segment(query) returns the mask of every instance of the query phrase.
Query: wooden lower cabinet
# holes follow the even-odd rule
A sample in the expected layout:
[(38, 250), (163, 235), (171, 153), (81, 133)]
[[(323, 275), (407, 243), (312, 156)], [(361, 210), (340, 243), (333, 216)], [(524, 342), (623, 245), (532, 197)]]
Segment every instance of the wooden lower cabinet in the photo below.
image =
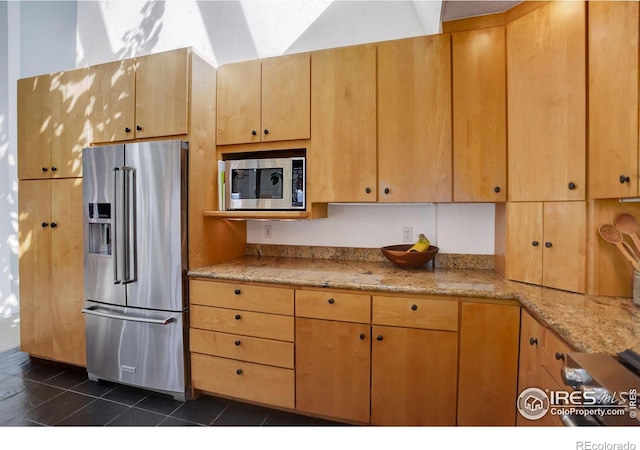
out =
[(301, 318), (296, 318), (296, 407), (299, 411), (361, 423), (370, 423), (370, 374), (371, 352), (370, 325), (353, 323)]
[(516, 304), (500, 304), (462, 301), (461, 306), (459, 374), (457, 424), (461, 426), (515, 426), (517, 390), (520, 322), (520, 306)]
[[(535, 319), (527, 312), (522, 309), (521, 316), (520, 351), (518, 389), (519, 394), (527, 388), (537, 388), (545, 391), (554, 390), (568, 390), (572, 389), (563, 385), (560, 374), (566, 359), (565, 353), (572, 349), (559, 338)], [(518, 413), (516, 422), (518, 426), (563, 426), (560, 416), (548, 413), (538, 420), (530, 420)]]
[(375, 425), (400, 426), (438, 425), (452, 426), (456, 424), (457, 335), (455, 332), (416, 329), (373, 325), (372, 331), (371, 390), (371, 423)]

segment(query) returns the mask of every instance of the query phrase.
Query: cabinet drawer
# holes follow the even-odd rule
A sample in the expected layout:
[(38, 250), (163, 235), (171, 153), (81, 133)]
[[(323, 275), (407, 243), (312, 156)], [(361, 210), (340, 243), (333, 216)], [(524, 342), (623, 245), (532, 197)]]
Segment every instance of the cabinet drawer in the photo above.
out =
[(268, 366), (193, 353), (191, 357), (191, 376), (193, 388), (246, 400), (293, 409), (295, 396), (295, 379), (293, 370)]
[(251, 362), (294, 369), (294, 343), (222, 333), (191, 328), (190, 333), (190, 350), (194, 352)]
[(546, 329), (544, 335), (541, 354), (542, 364), (554, 380), (559, 386), (564, 386), (561, 376), (561, 372), (562, 368), (565, 364), (566, 358), (566, 353), (571, 351), (570, 347), (548, 329)]
[(326, 291), (314, 291), (296, 290), (295, 299), (296, 316), (301, 317), (332, 320), (349, 322), (366, 323), (370, 323), (371, 305), (370, 296), (361, 294), (341, 293)]
[(458, 331), (458, 299), (446, 300), (395, 297), (373, 296), (372, 323), (380, 325), (385, 325), (451, 331)]
[(238, 310), (191, 305), (191, 327), (200, 329), (230, 333), (293, 342), (294, 338), (294, 317), (271, 314), (267, 314)]
[(232, 283), (192, 279), (190, 283), (190, 304), (228, 308), (287, 315), (293, 315), (294, 309), (294, 289), (284, 288), (259, 286), (237, 283)]

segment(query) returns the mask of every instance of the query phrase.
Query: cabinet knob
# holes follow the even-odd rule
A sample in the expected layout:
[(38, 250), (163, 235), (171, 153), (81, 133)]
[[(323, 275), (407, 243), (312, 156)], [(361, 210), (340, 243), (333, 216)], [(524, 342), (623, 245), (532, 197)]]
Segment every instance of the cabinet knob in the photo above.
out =
[(390, 193), (390, 189), (389, 188), (385, 188), (384, 191), (385, 194), (389, 194)]
[(575, 190), (576, 188), (576, 184), (572, 182), (569, 182), (568, 185), (569, 190)]
[(367, 194), (371, 193), (371, 190), (368, 186), (365, 190), (365, 191)]
[(530, 337), (529, 342), (529, 343), (531, 346), (539, 344), (538, 343), (538, 339), (533, 337)]
[(237, 340), (234, 342), (235, 346), (240, 346), (241, 342), (240, 340)]
[(235, 316), (235, 320), (239, 320), (241, 319), (241, 315), (240, 314), (236, 314)]
[(381, 341), (383, 340), (383, 336), (382, 335), (378, 335), (376, 338), (377, 341)]
[(57, 223), (53, 222), (50, 224), (51, 228), (55, 228), (57, 227)]
[(266, 135), (270, 134), (269, 133), (268, 129), (264, 129), (264, 134)]
[(624, 184), (626, 182), (630, 182), (630, 176), (620, 175), (619, 180), (621, 184)]
[(359, 336), (360, 339), (363, 340), (365, 339), (366, 335), (363, 333), (362, 332)]
[(49, 224), (46, 222), (42, 222), (41, 225), (43, 228), (47, 227)]
[(137, 131), (142, 131), (142, 127), (139, 125), (137, 125), (136, 128)]
[(550, 242), (545, 242), (545, 246), (546, 248), (550, 248), (552, 247), (552, 243)]
[(251, 134), (254, 136), (258, 135), (257, 134), (257, 131), (256, 130), (252, 130)]
[(336, 301), (332, 298), (329, 298), (328, 301), (329, 304), (334, 304), (335, 302)]
[(47, 172), (48, 170), (48, 168), (44, 167), (42, 167), (42, 172)]
[(242, 369), (237, 369), (236, 372), (237, 375), (241, 375), (243, 373)]
[(418, 308), (419, 307), (415, 304), (414, 304), (412, 305), (411, 306), (411, 310), (416, 311)]
[(565, 357), (563, 353), (557, 352), (555, 354), (555, 359), (559, 361), (560, 360), (565, 360)]
[(51, 168), (52, 173), (53, 172), (57, 171), (57, 167), (53, 166)]
[(539, 244), (539, 242), (534, 240), (533, 242), (532, 240), (532, 246), (537, 247)]
[(495, 193), (499, 193), (501, 190), (502, 189), (498, 186), (496, 186), (495, 188), (494, 186), (494, 191)]
[(239, 295), (241, 294), (241, 290), (239, 289), (235, 289), (234, 292), (235, 295)]
[(131, 131), (132, 130), (128, 127), (125, 128), (125, 133), (130, 133)]

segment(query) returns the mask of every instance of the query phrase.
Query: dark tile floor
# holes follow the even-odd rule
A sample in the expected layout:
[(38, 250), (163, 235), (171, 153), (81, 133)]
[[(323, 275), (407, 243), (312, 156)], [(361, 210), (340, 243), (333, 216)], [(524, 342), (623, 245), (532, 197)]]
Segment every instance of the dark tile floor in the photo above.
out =
[(215, 397), (203, 395), (194, 400), (183, 403), (162, 395), (117, 384), (89, 381), (85, 369), (33, 358), (17, 349), (0, 352), (0, 426), (136, 426), (140, 427), (167, 426), (337, 426), (342, 424)]

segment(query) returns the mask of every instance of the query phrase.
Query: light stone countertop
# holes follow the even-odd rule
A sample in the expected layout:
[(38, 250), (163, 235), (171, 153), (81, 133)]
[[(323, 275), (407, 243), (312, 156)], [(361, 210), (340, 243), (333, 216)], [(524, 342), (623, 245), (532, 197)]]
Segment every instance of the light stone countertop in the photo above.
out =
[(359, 290), (386, 293), (399, 293), (429, 295), (447, 295), (461, 297), (478, 297), (496, 299), (516, 299), (527, 310), (552, 329), (578, 351), (582, 352), (615, 354), (629, 348), (640, 353), (640, 307), (635, 305), (630, 298), (590, 296), (566, 292), (507, 280), (494, 270), (432, 268), (431, 264), (419, 269), (401, 269), (389, 262), (340, 260), (260, 256), (245, 256), (214, 265), (190, 270), (189, 276), (233, 281), (281, 284), (297, 287), (320, 287)]

